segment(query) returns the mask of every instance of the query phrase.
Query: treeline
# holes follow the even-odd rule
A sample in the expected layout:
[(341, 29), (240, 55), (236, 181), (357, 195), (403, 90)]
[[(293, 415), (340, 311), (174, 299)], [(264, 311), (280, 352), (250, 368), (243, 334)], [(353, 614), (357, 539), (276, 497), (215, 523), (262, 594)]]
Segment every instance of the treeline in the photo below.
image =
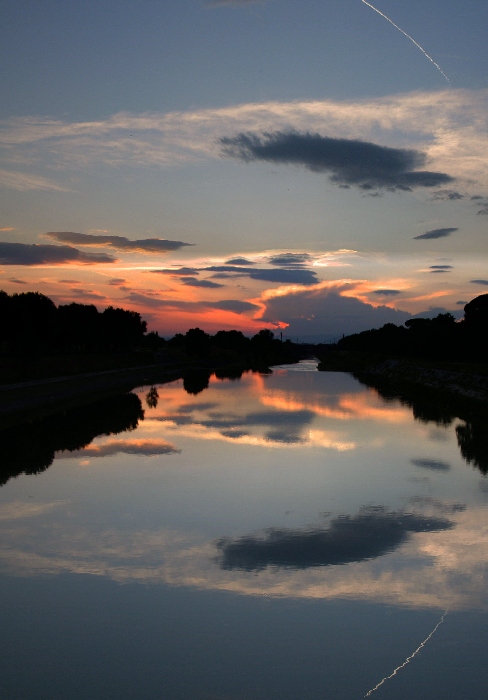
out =
[(431, 319), (415, 318), (407, 320), (404, 326), (399, 326), (389, 323), (378, 329), (369, 330), (342, 338), (334, 348), (343, 351), (353, 351), (393, 356), (422, 358), (430, 360), (437, 360), (484, 363), (488, 362), (488, 293), (475, 298), (464, 307), (464, 318), (458, 323), (451, 313), (442, 313)]
[(288, 362), (296, 362), (301, 356), (302, 349), (289, 340), (283, 342), (279, 339), (275, 338), (273, 332), (267, 329), (261, 330), (251, 338), (247, 337), (239, 330), (219, 331), (213, 336), (198, 328), (192, 328), (185, 334), (177, 334), (167, 342), (167, 347), (171, 349), (181, 349), (188, 357), (201, 359), (220, 358), (229, 361), (240, 359), (248, 367), (266, 366)]
[(218, 331), (215, 335), (211, 335), (198, 328), (192, 328), (184, 334), (179, 333), (167, 341), (155, 332), (147, 333), (147, 324), (137, 312), (110, 306), (100, 313), (95, 306), (78, 303), (56, 306), (50, 298), (38, 292), (30, 292), (9, 295), (0, 290), (0, 353), (5, 357), (15, 357), (19, 356), (31, 358), (64, 354), (84, 355), (131, 352), (143, 350), (154, 352), (163, 350), (170, 359), (185, 361), (202, 361), (211, 364), (217, 362), (234, 362), (249, 366), (259, 366), (296, 361), (300, 356), (298, 347), (289, 340), (282, 342), (269, 330), (261, 330), (250, 339), (238, 330)]
[(56, 306), (50, 298), (38, 292), (32, 292), (9, 295), (0, 290), (0, 348), (4, 354), (46, 354), (54, 352), (105, 352), (129, 350), (142, 344), (148, 326), (139, 313), (110, 306), (100, 313), (95, 306), (76, 303)]

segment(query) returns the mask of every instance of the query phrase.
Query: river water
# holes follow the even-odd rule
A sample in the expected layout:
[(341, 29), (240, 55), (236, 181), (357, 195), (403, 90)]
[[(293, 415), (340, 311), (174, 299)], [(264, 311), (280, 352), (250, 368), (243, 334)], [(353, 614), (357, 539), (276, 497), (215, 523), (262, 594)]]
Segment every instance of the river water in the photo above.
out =
[(0, 548), (0, 697), (5, 700), (350, 700), (366, 697), (401, 700), (487, 698), (488, 598), (488, 454), (483, 421), (476, 406), (447, 404), (429, 395), (398, 396), (361, 384), (348, 373), (316, 372), (316, 363), (309, 361), (263, 373), (246, 372), (239, 378), (195, 376), (104, 401), (77, 411), (2, 433), (3, 486), (0, 490), (1, 543)]

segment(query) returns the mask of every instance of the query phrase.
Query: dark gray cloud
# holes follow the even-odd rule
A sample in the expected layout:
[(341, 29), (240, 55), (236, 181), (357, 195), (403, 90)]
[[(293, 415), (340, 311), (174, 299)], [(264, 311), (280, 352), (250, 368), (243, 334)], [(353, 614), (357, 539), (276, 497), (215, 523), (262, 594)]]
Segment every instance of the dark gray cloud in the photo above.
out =
[(346, 284), (322, 289), (313, 288), (294, 291), (288, 294), (266, 300), (266, 309), (262, 317), (262, 321), (273, 323), (284, 322), (289, 324), (284, 332), (288, 336), (316, 342), (323, 342), (341, 337), (343, 333), (347, 335), (374, 328), (378, 328), (387, 323), (403, 325), (405, 321), (412, 317), (410, 313), (383, 306), (373, 306), (351, 296), (344, 296), (339, 292), (355, 290), (353, 284)]
[(191, 312), (202, 312), (208, 309), (216, 309), (230, 311), (239, 314), (253, 311), (257, 311), (260, 307), (249, 302), (238, 300), (200, 301), (192, 302), (157, 298), (133, 292), (131, 292), (126, 298), (129, 302), (149, 307), (174, 309)]
[(479, 215), (488, 215), (488, 205), (485, 206), (476, 213)]
[(209, 307), (217, 309), (226, 311), (230, 311), (235, 313), (240, 314), (252, 311), (256, 311), (260, 308), (259, 306), (246, 301), (236, 300), (220, 300), (222, 301), (210, 302), (206, 302)]
[(452, 466), (448, 463), (440, 460), (429, 458), (417, 458), (410, 460), (412, 464), (416, 466), (421, 468), (426, 469), (437, 471), (449, 471)]
[(469, 302), (465, 300), (460, 300), (456, 302), (455, 301), (456, 305), (463, 305), (463, 306), (467, 304)]
[(435, 271), (447, 271), (453, 269), (454, 269), (452, 265), (433, 265), (429, 267), (430, 270)]
[(223, 150), (223, 154), (246, 162), (259, 161), (301, 165), (314, 172), (329, 172), (331, 181), (339, 185), (353, 185), (365, 190), (410, 190), (420, 187), (434, 187), (453, 182), (454, 178), (444, 173), (416, 170), (426, 163), (426, 155), (420, 151), (392, 148), (358, 140), (333, 138), (310, 133), (288, 132), (276, 131), (259, 135), (255, 133), (241, 133), (233, 137), (224, 137), (220, 139)]
[(170, 275), (175, 277), (194, 276), (198, 275), (199, 272), (197, 268), (182, 267), (175, 269), (166, 269), (148, 270), (149, 273), (157, 274)]
[(401, 290), (389, 289), (377, 289), (379, 290), (374, 290), (372, 293), (379, 296), (396, 296), (402, 293)]
[(433, 193), (432, 200), (437, 201), (453, 201), (465, 199), (465, 195), (453, 190), (440, 190)]
[(82, 252), (70, 246), (61, 246), (37, 244), (31, 244), (0, 242), (0, 264), (5, 265), (19, 265), (23, 266), (42, 265), (51, 265), (75, 262), (82, 264), (111, 263), (116, 261), (116, 257), (103, 253), (88, 253)]
[(73, 232), (47, 232), (45, 235), (57, 241), (76, 245), (96, 247), (107, 247), (128, 252), (145, 253), (164, 253), (177, 250), (185, 246), (194, 245), (188, 243), (156, 238), (133, 240), (120, 236), (96, 235)]
[(246, 427), (255, 426), (269, 429), (263, 436), (269, 442), (288, 444), (297, 444), (305, 442), (300, 432), (314, 420), (314, 413), (308, 410), (286, 411), (273, 410), (252, 412), (245, 415), (225, 414), (218, 412), (209, 413), (209, 418), (197, 422), (202, 426), (219, 430), (222, 435), (234, 437), (239, 434), (247, 434)]
[(268, 262), (273, 265), (278, 266), (295, 268), (298, 267), (302, 267), (306, 264), (310, 264), (313, 260), (313, 257), (307, 253), (280, 253), (282, 254), (277, 254), (268, 258)]
[(126, 280), (122, 278), (113, 278), (108, 281), (108, 283), (109, 285), (114, 286), (118, 286), (125, 283)]
[(240, 257), (236, 257), (230, 259), (225, 262), (226, 265), (255, 265), (256, 263), (247, 259), (248, 258)]
[(435, 510), (444, 514), (453, 514), (466, 511), (467, 505), (461, 502), (447, 502), (427, 496), (415, 496), (409, 500), (409, 503), (419, 508), (423, 509), (430, 508)]
[(209, 271), (217, 273), (230, 273), (235, 277), (248, 277), (254, 280), (288, 284), (315, 284), (317, 281), (317, 276), (315, 272), (307, 269), (272, 268), (268, 269), (250, 269), (243, 267), (227, 265), (221, 265), (219, 266), (212, 266), (205, 268), (205, 271)]
[(81, 281), (73, 279), (58, 279), (58, 283), (67, 284), (81, 284)]
[(90, 445), (86, 448), (70, 452), (58, 452), (56, 456), (63, 458), (105, 457), (122, 453), (126, 454), (151, 456), (167, 454), (176, 454), (182, 451), (170, 443), (162, 440), (143, 440), (125, 441), (121, 440), (109, 442), (101, 445)]
[(183, 285), (195, 287), (208, 288), (220, 288), (224, 287), (224, 285), (207, 280), (200, 280), (196, 278), (192, 277), (182, 277), (181, 281)]
[(332, 519), (328, 528), (292, 529), (271, 528), (260, 536), (246, 536), (234, 538), (222, 538), (215, 543), (220, 553), (219, 560), (221, 568), (229, 570), (259, 571), (269, 566), (298, 569), (303, 569), (322, 566), (341, 565), (373, 559), (392, 552), (409, 539), (412, 532), (434, 532), (452, 529), (453, 523), (444, 517), (428, 517), (423, 515), (403, 512), (390, 512), (382, 507), (363, 508), (357, 516), (342, 516)]
[(434, 239), (450, 236), (454, 232), (458, 231), (459, 229), (455, 227), (449, 227), (445, 228), (440, 228), (428, 231), (423, 234), (413, 237), (413, 240)]
[(70, 294), (73, 296), (98, 301), (105, 301), (106, 297), (96, 292), (94, 292), (80, 288), (69, 289)]
[(488, 280), (484, 279), (474, 279), (469, 281), (474, 284), (488, 285)]
[(474, 195), (469, 198), (473, 201), (482, 200), (485, 198), (483, 196), (479, 195)]
[(9, 278), (8, 282), (9, 281), (16, 284), (25, 285), (27, 284), (27, 282), (23, 280), (16, 278)]

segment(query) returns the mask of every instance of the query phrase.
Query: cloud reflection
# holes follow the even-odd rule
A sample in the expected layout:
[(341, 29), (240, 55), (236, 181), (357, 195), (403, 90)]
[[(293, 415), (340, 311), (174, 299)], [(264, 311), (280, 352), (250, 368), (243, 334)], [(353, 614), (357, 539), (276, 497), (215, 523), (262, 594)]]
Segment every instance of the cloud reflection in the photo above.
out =
[(340, 565), (372, 559), (385, 555), (403, 544), (412, 532), (436, 532), (453, 528), (453, 524), (445, 518), (424, 516), (419, 514), (400, 512), (388, 512), (384, 507), (371, 507), (363, 509), (357, 516), (340, 516), (332, 520), (328, 529), (316, 528), (295, 530), (271, 528), (261, 536), (246, 536), (235, 538), (223, 538), (215, 544), (221, 553), (220, 564), (223, 569), (236, 569), (246, 571), (259, 571), (269, 566), (299, 569), (323, 566)]

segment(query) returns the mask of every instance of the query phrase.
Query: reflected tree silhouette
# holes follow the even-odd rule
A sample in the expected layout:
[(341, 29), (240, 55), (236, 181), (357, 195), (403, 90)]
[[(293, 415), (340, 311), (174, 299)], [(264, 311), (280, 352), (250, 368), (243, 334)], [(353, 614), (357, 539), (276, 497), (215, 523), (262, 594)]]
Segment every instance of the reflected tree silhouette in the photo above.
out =
[(388, 401), (399, 400), (402, 404), (411, 408), (415, 419), (425, 423), (433, 422), (437, 425), (449, 427), (456, 419), (461, 419), (465, 424), (456, 426), (456, 435), (461, 454), (467, 463), (476, 467), (484, 474), (488, 474), (488, 444), (486, 437), (488, 430), (488, 407), (482, 402), (472, 399), (438, 391), (431, 388), (426, 389), (415, 385), (402, 384), (396, 385), (389, 381), (369, 375), (366, 379), (363, 375), (353, 374), (361, 383), (372, 388), (384, 399)]
[(467, 422), (463, 425), (458, 425), (456, 428), (457, 441), (462, 455), (466, 462), (475, 466), (484, 474), (488, 474), (488, 452), (487, 425), (482, 423), (474, 422)]
[(149, 408), (156, 408), (158, 404), (159, 395), (156, 387), (153, 386), (149, 391), (146, 396), (146, 403)]
[(136, 429), (139, 422), (144, 419), (144, 411), (140, 400), (133, 392), (103, 399), (88, 405), (69, 410), (64, 413), (38, 419), (0, 431), (0, 485), (21, 474), (31, 475), (43, 472), (52, 464), (56, 452), (64, 450), (75, 451), (87, 446), (99, 435), (112, 435)]
[(183, 379), (183, 386), (186, 392), (193, 395), (196, 395), (208, 388), (211, 374), (206, 370), (191, 370), (186, 372)]

